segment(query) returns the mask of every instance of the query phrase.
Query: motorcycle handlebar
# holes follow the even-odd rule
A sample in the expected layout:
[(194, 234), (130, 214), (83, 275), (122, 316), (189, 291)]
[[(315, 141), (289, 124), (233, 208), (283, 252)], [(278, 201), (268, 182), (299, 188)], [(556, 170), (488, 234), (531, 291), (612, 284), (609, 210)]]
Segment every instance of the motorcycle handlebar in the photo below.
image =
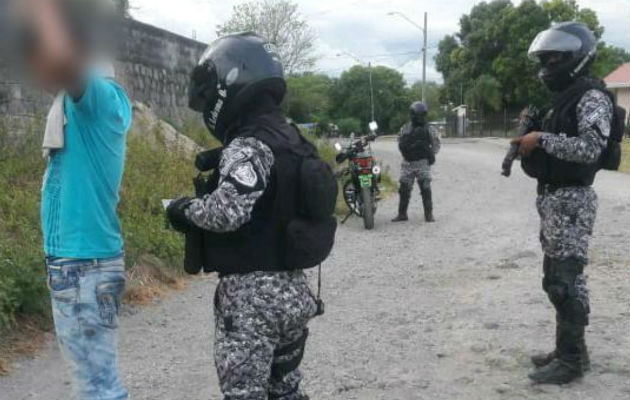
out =
[(352, 143), (346, 148), (346, 150), (338, 154), (336, 158), (336, 162), (340, 164), (349, 158), (350, 153), (358, 151), (363, 151), (364, 147), (368, 145), (370, 142), (374, 142), (377, 138), (377, 134), (371, 134)]

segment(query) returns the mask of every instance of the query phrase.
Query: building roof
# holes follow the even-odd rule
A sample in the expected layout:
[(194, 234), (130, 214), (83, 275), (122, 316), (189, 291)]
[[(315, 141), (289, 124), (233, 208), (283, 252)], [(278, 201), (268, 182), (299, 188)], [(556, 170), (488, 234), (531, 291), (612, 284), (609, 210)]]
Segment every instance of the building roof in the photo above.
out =
[(618, 68), (605, 78), (604, 79), (606, 85), (610, 88), (619, 88), (630, 87), (630, 63), (625, 63)]

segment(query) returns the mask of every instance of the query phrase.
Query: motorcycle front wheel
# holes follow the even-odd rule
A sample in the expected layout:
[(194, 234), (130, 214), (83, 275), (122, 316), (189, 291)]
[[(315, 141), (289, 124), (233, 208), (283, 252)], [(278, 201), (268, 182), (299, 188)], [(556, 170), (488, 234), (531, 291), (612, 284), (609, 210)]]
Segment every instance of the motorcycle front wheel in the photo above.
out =
[(360, 217), (362, 216), (361, 211), (361, 207), (360, 203), (361, 199), (357, 197), (360, 196), (360, 193), (357, 193), (357, 188), (352, 180), (348, 180), (344, 185), (343, 189), (344, 193), (344, 199), (347, 206), (350, 211), (356, 215)]
[(374, 201), (373, 191), (371, 187), (364, 187), (361, 189), (362, 203), (362, 215), (365, 229), (372, 230), (374, 226), (375, 202)]

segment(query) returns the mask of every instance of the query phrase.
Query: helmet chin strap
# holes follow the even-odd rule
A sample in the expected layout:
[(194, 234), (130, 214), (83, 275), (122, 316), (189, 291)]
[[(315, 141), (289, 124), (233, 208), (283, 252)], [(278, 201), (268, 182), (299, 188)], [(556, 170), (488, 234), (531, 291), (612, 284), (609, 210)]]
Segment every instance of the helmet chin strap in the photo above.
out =
[(593, 48), (583, 59), (570, 74), (571, 78), (576, 78), (574, 77), (580, 76), (579, 75), (587, 64), (592, 60), (596, 53), (596, 48)]

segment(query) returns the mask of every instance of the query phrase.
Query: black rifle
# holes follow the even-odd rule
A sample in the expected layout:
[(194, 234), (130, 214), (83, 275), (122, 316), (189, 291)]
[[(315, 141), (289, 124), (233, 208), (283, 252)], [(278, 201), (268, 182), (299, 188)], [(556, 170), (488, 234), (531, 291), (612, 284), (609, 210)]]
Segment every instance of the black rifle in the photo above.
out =
[[(540, 111), (535, 106), (529, 106), (523, 110), (520, 115), (520, 121), (518, 129), (518, 137), (522, 137), (534, 131), (541, 129)], [(519, 145), (515, 144), (510, 146), (510, 148), (502, 164), (502, 175), (508, 177), (511, 175), (512, 167), (514, 162), (518, 157)]]

